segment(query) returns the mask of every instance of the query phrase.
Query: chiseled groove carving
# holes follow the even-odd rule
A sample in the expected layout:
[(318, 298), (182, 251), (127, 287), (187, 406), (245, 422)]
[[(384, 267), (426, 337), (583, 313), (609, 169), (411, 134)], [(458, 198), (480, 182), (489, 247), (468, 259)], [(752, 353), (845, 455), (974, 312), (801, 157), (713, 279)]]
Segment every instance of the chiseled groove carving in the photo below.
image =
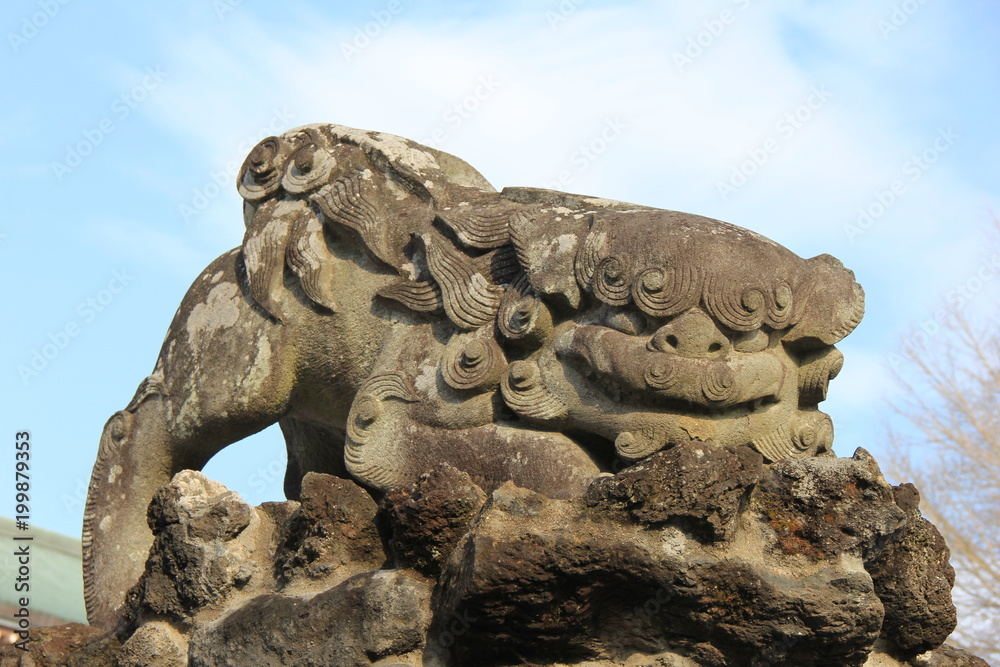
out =
[[(409, 404), (418, 400), (414, 387), (408, 378), (402, 372), (390, 372), (377, 375), (366, 381), (359, 390), (351, 408), (347, 424), (347, 435), (354, 444), (362, 445), (368, 440), (371, 429), (385, 411), (384, 401), (395, 399)], [(349, 445), (347, 450), (357, 455), (357, 448)]]
[(441, 289), (435, 281), (411, 281), (405, 280), (380, 289), (376, 292), (379, 296), (395, 301), (414, 311), (421, 312), (439, 312), (443, 310), (444, 304)]
[(519, 263), (513, 246), (508, 244), (482, 256), (475, 261), (488, 266), (488, 274), (492, 283), (498, 286), (512, 285), (525, 275), (523, 270)]
[[(600, 253), (606, 239), (606, 233), (602, 231), (588, 234), (578, 253), (574, 266), (577, 282), (583, 289), (591, 289), (593, 282), (594, 276), (598, 266), (602, 260)], [(530, 265), (526, 265), (530, 273), (534, 269)]]
[(288, 166), (281, 181), (281, 185), (288, 193), (296, 195), (315, 190), (327, 182), (336, 167), (337, 162), (332, 152), (326, 148), (317, 145), (314, 135), (310, 134), (307, 143), (299, 147), (290, 157)]
[(255, 301), (278, 321), (284, 321), (284, 315), (274, 292), (282, 287), (285, 262), (285, 252), (289, 234), (290, 221), (286, 217), (274, 212), (273, 202), (270, 201), (261, 206), (247, 230), (243, 246), (244, 257), (248, 275), (250, 291)]
[(794, 416), (792, 442), (797, 451), (798, 456), (808, 455), (829, 450), (832, 446), (834, 434), (832, 421), (828, 415), (817, 410), (800, 411)]
[(541, 382), (539, 370), (534, 362), (519, 360), (511, 363), (501, 381), (501, 391), (506, 404), (519, 415), (526, 418), (541, 421), (553, 421), (566, 418), (569, 414), (566, 405), (548, 391)]
[(286, 252), (286, 260), (288, 265), (299, 278), (306, 296), (316, 303), (332, 311), (336, 311), (336, 302), (331, 290), (333, 283), (333, 258), (327, 247), (324, 230), (321, 223), (311, 211), (304, 211), (293, 220)]
[(391, 266), (394, 264), (392, 250), (386, 247), (387, 222), (380, 213), (374, 201), (373, 187), (370, 183), (371, 173), (357, 170), (330, 183), (310, 195), (309, 199), (316, 204), (328, 219), (355, 231), (361, 236), (365, 245), (378, 259)]
[(831, 335), (831, 340), (837, 341), (842, 339), (852, 332), (860, 323), (863, 318), (865, 311), (865, 307), (863, 297), (863, 291), (860, 285), (854, 285), (854, 292), (862, 296), (855, 298), (854, 307), (851, 314), (842, 324), (842, 325), (834, 330)]
[(494, 259), (491, 254), (478, 258), (470, 258), (456, 249), (439, 234), (424, 234), (418, 236), (424, 247), (429, 270), (442, 291), (445, 311), (452, 322), (462, 329), (473, 330), (493, 321), (499, 308), (503, 290), (487, 277)]
[(654, 453), (663, 447), (664, 443), (641, 432), (621, 432), (615, 440), (615, 448), (618, 454), (626, 461), (636, 461)]
[(768, 460), (772, 462), (799, 455), (800, 451), (790, 435), (786, 426), (782, 424), (763, 436), (754, 440), (751, 445)]
[(438, 217), (448, 228), (452, 230), (460, 241), (465, 245), (472, 248), (488, 250), (497, 248), (505, 244), (510, 240), (509, 221), (511, 213), (505, 209), (498, 211), (483, 207), (474, 202), (468, 205), (458, 206), (438, 213)]
[(735, 380), (731, 371), (727, 364), (723, 363), (715, 363), (708, 367), (702, 378), (702, 393), (709, 401), (716, 402), (720, 402), (726, 400), (731, 396), (735, 388)]
[(614, 306), (625, 306), (631, 299), (631, 287), (632, 279), (628, 260), (617, 257), (607, 257), (601, 260), (594, 273), (593, 290), (600, 300)]
[(140, 384), (131, 400), (125, 409), (127, 412), (134, 412), (144, 401), (153, 396), (167, 396), (167, 392), (162, 380), (154, 374), (145, 378)]
[(769, 307), (765, 315), (765, 323), (775, 329), (783, 329), (789, 326), (793, 320), (794, 294), (788, 282), (782, 280), (777, 283), (772, 291), (768, 291), (768, 303)]
[(829, 382), (837, 376), (842, 368), (844, 361), (843, 354), (833, 346), (803, 356), (799, 370), (799, 399), (800, 405), (814, 405), (826, 399)]
[(703, 290), (703, 300), (709, 313), (725, 325), (736, 331), (751, 331), (760, 327), (764, 320), (768, 301), (765, 295), (765, 289), (759, 286), (742, 286), (733, 285), (716, 278), (709, 278)]
[(500, 346), (491, 338), (473, 338), (463, 345), (455, 346), (442, 358), (441, 365), (442, 377), (450, 387), (460, 390), (488, 390), (496, 387), (506, 368), (506, 359)]
[(698, 305), (701, 291), (701, 277), (697, 268), (685, 265), (683, 266), (672, 266), (665, 269), (657, 267), (645, 269), (638, 274), (632, 288), (632, 297), (641, 310), (654, 317), (671, 317)]
[(552, 318), (546, 306), (536, 296), (525, 273), (521, 273), (505, 290), (497, 317), (497, 325), (502, 335), (509, 340), (516, 341), (530, 337), (538, 339), (548, 334), (552, 326)]
[(649, 387), (656, 390), (665, 390), (669, 389), (675, 385), (678, 379), (678, 375), (674, 365), (666, 362), (659, 362), (648, 365), (644, 372), (644, 380)]
[[(132, 428), (132, 414), (128, 408), (117, 412), (107, 421), (102, 433), (97, 456), (91, 477), (91, 486), (109, 478), (109, 467), (120, 460), (120, 451)], [(93, 609), (101, 601), (97, 598), (102, 593), (93, 585), (98, 574), (94, 565), (94, 553), (91, 547), (94, 543), (97, 515), (97, 506), (104, 503), (105, 499), (88, 493), (83, 515), (83, 524), (81, 542), (83, 557), (83, 574), (86, 609)], [(151, 392), (147, 394), (141, 391), (150, 378), (146, 378), (129, 405), (138, 406)], [(140, 392), (145, 394), (141, 399)]]
[(276, 192), (281, 184), (283, 174), (284, 162), (287, 156), (285, 146), (277, 137), (272, 136), (266, 138), (257, 144), (251, 151), (245, 161), (241, 170), (242, 176), (238, 183), (239, 194), (248, 201), (254, 202), (262, 200)]

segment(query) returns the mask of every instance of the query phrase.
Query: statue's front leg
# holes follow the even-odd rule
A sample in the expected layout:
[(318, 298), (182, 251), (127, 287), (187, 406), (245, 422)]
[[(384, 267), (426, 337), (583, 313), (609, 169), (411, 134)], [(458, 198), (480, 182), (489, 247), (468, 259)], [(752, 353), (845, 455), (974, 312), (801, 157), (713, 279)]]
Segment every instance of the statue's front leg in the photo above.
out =
[[(348, 470), (360, 482), (382, 491), (413, 482), (423, 473), (444, 462), (468, 473), (487, 493), (508, 481), (552, 497), (570, 497), (581, 494), (589, 481), (600, 472), (598, 467), (581, 447), (561, 433), (537, 431), (509, 422), (493, 423), (492, 419), (478, 425), (451, 428), (437, 419), (426, 419), (428, 414), (439, 416), (441, 411), (429, 406), (403, 372), (390, 372), (374, 376), (360, 390), (348, 419), (345, 455)], [(461, 404), (467, 415), (492, 412), (490, 395), (481, 395)]]
[(90, 483), (83, 527), (84, 587), (89, 623), (110, 629), (119, 621), (127, 593), (142, 575), (153, 536), (146, 522), (147, 508), (155, 492), (182, 469), (200, 469), (221, 449), (274, 423), (287, 412), (295, 365), (293, 346), (285, 344), (286, 328), (272, 322), (250, 303), (238, 278), (238, 254), (228, 253), (211, 264), (188, 292), (169, 331), (153, 374), (142, 383), (128, 407), (112, 416), (104, 428)]

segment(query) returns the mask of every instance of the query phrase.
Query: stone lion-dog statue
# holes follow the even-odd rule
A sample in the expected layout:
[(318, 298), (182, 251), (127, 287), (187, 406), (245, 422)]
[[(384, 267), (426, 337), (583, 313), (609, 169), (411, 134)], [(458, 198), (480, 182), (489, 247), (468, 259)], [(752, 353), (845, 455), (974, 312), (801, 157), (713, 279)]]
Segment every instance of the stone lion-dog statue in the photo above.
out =
[(287, 444), (286, 495), (297, 499), (303, 475), (313, 470), (355, 479), (377, 494), (410, 482), (442, 461), (466, 472), (488, 492), (507, 481), (556, 498), (578, 496), (593, 477), (688, 441), (753, 447), (768, 461), (828, 453), (834, 435), (829, 417), (817, 409), (844, 360), (834, 345), (855, 327), (863, 315), (863, 293), (850, 271), (828, 254), (806, 260), (749, 230), (699, 216), (536, 188), (508, 188), (498, 193), (477, 171), (458, 158), (397, 136), (330, 125), (310, 125), (261, 141), (248, 156), (237, 179), (247, 229), (242, 246), (220, 256), (196, 278), (173, 319), (156, 364), (127, 407), (111, 416), (103, 431), (89, 489), (83, 532), (86, 606), (90, 623), (111, 628), (119, 618), (127, 592), (141, 576), (152, 539), (144, 515), (154, 493), (182, 469), (200, 469), (222, 448), (278, 422)]

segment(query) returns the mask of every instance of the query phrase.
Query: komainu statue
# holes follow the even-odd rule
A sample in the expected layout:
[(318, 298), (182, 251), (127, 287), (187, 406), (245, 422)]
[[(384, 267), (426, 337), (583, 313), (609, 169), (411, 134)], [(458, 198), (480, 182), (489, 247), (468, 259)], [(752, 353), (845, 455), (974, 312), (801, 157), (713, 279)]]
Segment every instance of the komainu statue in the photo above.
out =
[(195, 280), (175, 315), (152, 374), (142, 382), (129, 405), (106, 422), (93, 472), (84, 521), (85, 584), (88, 615), (93, 625), (114, 626), (128, 591), (142, 573), (152, 538), (145, 519), (151, 497), (181, 469), (200, 469), (222, 448), (277, 422), (287, 442), (286, 495), (296, 499), (308, 471), (351, 477), (378, 495), (413, 480), (442, 461), (469, 474), (487, 493), (508, 481), (554, 498), (577, 497), (595, 476), (679, 444), (750, 445), (769, 461), (828, 453), (834, 436), (830, 418), (816, 408), (843, 362), (835, 345), (861, 321), (864, 296), (852, 273), (827, 254), (806, 260), (750, 231), (705, 217), (535, 188), (494, 189), (479, 173), (458, 158), (399, 137), (332, 125), (310, 125), (258, 143), (237, 177), (247, 231), (242, 246), (219, 257)]

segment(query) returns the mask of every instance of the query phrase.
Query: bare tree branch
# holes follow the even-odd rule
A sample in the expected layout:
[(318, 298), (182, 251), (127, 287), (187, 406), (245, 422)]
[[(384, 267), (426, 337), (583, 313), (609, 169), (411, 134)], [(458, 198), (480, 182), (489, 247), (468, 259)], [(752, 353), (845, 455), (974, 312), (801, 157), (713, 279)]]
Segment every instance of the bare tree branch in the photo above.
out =
[[(903, 398), (889, 407), (898, 418), (888, 430), (886, 471), (900, 481), (913, 481), (922, 493), (922, 513), (937, 527), (949, 545), (957, 575), (954, 598), (959, 610), (959, 625), (950, 640), (986, 659), (1000, 662), (1000, 332), (1000, 320), (973, 323), (956, 308), (949, 309), (949, 324), (937, 332), (927, 350), (907, 349), (907, 364), (894, 373)], [(1000, 219), (996, 220), (996, 238), (1000, 240)]]

